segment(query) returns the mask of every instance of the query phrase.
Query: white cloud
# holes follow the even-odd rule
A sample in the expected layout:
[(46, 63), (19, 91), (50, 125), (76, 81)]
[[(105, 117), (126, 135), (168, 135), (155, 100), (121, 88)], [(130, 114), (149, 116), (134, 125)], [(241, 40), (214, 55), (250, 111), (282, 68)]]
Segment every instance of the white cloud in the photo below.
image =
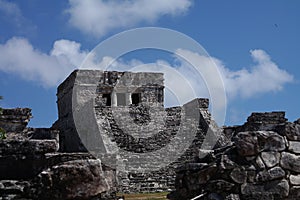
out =
[[(284, 85), (293, 81), (293, 76), (277, 66), (266, 52), (262, 50), (251, 50), (250, 52), (254, 62), (253, 66), (248, 69), (244, 69), (236, 71), (232, 71), (217, 58), (204, 56), (190, 51), (179, 49), (176, 53), (200, 66), (205, 78), (201, 78), (195, 69), (182, 58), (174, 54), (175, 57), (174, 64), (161, 60), (157, 60), (156, 62), (149, 65), (137, 60), (133, 60), (126, 62), (119, 60), (114, 62), (109, 69), (126, 71), (135, 66), (135, 71), (159, 71), (172, 74), (166, 77), (166, 81), (170, 82), (173, 88), (181, 88), (183, 81), (173, 81), (174, 77), (184, 78), (191, 87), (195, 89), (196, 96), (201, 97), (209, 97), (209, 93), (205, 81), (212, 89), (217, 90), (224, 89), (215, 83), (216, 72), (212, 69), (216, 66), (220, 73), (224, 83), (227, 95), (231, 99), (239, 97), (248, 98), (268, 92), (273, 92), (280, 91)], [(68, 76), (71, 71), (80, 67), (81, 63), (89, 52), (81, 50), (80, 44), (73, 41), (65, 40), (61, 40), (55, 41), (52, 50), (48, 53), (44, 53), (34, 48), (26, 39), (20, 38), (12, 38), (4, 44), (0, 44), (0, 70), (9, 73), (16, 74), (26, 80), (36, 81), (47, 87), (55, 87)], [(87, 67), (92, 68), (105, 69), (107, 65), (112, 63), (113, 59), (108, 56), (102, 59), (99, 63), (87, 62)], [(176, 90), (181, 98), (187, 101), (193, 98), (194, 94), (185, 89), (180, 92), (180, 90)], [(174, 67), (182, 77), (177, 76), (174, 72)]]
[(17, 4), (3, 0), (0, 0), (0, 13), (2, 13), (4, 15), (9, 16), (14, 18), (12, 19), (17, 19), (22, 18), (22, 14), (20, 9), (17, 5)]
[(29, 20), (24, 17), (22, 12), (18, 5), (9, 1), (4, 0), (0, 0), (0, 19), (2, 22), (3, 23), (7, 23), (11, 26), (17, 29), (18, 32), (22, 32), (22, 33), (26, 32), (30, 32), (34, 30), (36, 28)]
[(192, 0), (128, 0), (124, 1), (112, 0), (109, 1), (105, 0), (69, 0), (70, 8), (66, 11), (70, 16), (69, 22), (71, 25), (85, 33), (91, 34), (97, 37), (101, 37), (108, 32), (116, 28), (125, 28), (132, 27), (142, 22), (154, 23), (159, 17), (166, 15), (173, 15), (171, 16), (179, 15), (187, 11), (192, 4)]
[(293, 81), (293, 76), (284, 70), (279, 68), (277, 64), (271, 60), (270, 56), (264, 51), (259, 49), (251, 50), (250, 53), (255, 64), (249, 69), (244, 69), (237, 71), (232, 71), (227, 68), (220, 62), (219, 67), (222, 73), (226, 88), (228, 92), (229, 97), (233, 97), (240, 96), (244, 98), (248, 98), (260, 94), (268, 92), (276, 92), (282, 90), (284, 85)]
[[(207, 83), (214, 83), (216, 75), (213, 65), (217, 66), (217, 67), (223, 80), (227, 95), (230, 99), (238, 97), (249, 98), (259, 94), (270, 92), (276, 92), (282, 90), (285, 84), (293, 82), (293, 76), (284, 70), (279, 68), (276, 63), (272, 61), (270, 56), (265, 51), (260, 49), (250, 51), (254, 64), (248, 69), (245, 68), (241, 70), (235, 71), (230, 70), (230, 68), (224, 65), (222, 61), (214, 57), (209, 57), (185, 50), (178, 50), (177, 52), (184, 57), (200, 66), (202, 71), (204, 72)], [(178, 58), (181, 64), (178, 68), (181, 72), (191, 79), (193, 85), (199, 88), (199, 92), (203, 90), (206, 87), (204, 81), (199, 79), (196, 73), (192, 71), (193, 67), (181, 58)], [(212, 85), (212, 88), (216, 89), (217, 85)]]
[(18, 74), (22, 79), (36, 81), (46, 87), (50, 87), (55, 86), (66, 77), (71, 71), (79, 66), (87, 54), (87, 52), (80, 50), (80, 44), (73, 41), (65, 40), (59, 40), (55, 42), (53, 48), (49, 54), (44, 53), (34, 48), (26, 39), (22, 38), (18, 38), (14, 37), (6, 42), (5, 44), (0, 44), (0, 70), (9, 73)]

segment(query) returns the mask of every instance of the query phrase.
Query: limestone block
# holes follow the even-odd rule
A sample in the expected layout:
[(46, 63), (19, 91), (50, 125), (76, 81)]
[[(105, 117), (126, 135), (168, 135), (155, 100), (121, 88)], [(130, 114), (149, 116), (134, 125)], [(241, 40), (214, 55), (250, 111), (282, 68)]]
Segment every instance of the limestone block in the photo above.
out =
[(270, 196), (283, 197), (287, 197), (289, 193), (289, 185), (287, 180), (283, 179), (283, 180), (276, 181), (272, 181), (267, 183), (260, 184), (244, 183), (241, 187), (241, 191), (242, 195), (247, 195), (245, 196), (251, 195), (249, 196), (256, 195), (254, 196), (258, 198), (261, 196)]
[(290, 178), (290, 183), (293, 185), (300, 185), (300, 175), (290, 175), (289, 180)]
[(259, 156), (257, 156), (256, 160), (256, 164), (259, 169), (264, 169), (265, 167), (265, 165), (261, 157)]
[(52, 167), (47, 170), (41, 172), (34, 182), (31, 193), (32, 197), (39, 199), (89, 199), (102, 193), (109, 190), (109, 186), (106, 180), (106, 178), (102, 170), (101, 164), (100, 160), (89, 159), (85, 160), (80, 160), (70, 161), (56, 165)]
[(282, 168), (296, 172), (300, 173), (300, 156), (297, 156), (297, 155), (286, 152), (282, 152), (281, 157), (280, 166), (281, 164)]
[(263, 152), (261, 153), (261, 157), (266, 166), (269, 168), (273, 167), (279, 163), (280, 157), (280, 153), (278, 152), (274, 152), (271, 151), (267, 152)]
[(289, 150), (294, 153), (299, 154), (300, 154), (300, 142), (294, 141), (290, 141), (289, 144)]
[(277, 179), (283, 178), (285, 175), (285, 171), (280, 167), (275, 167), (268, 170), (265, 170), (258, 173), (257, 176), (256, 180), (259, 182), (263, 182), (270, 181)]
[(285, 134), (289, 140), (300, 141), (300, 124), (296, 123), (287, 123), (285, 127)]
[(245, 156), (249, 156), (256, 155), (261, 151), (282, 151), (286, 149), (286, 143), (284, 137), (281, 136), (275, 132), (271, 131), (248, 131), (246, 132), (242, 132), (238, 133), (234, 139), (235, 144), (240, 155)]
[(243, 156), (249, 156), (256, 155), (259, 151), (259, 147), (258, 140), (257, 136), (255, 132), (241, 132), (237, 134), (237, 135), (234, 139), (235, 144), (237, 147), (238, 153)]

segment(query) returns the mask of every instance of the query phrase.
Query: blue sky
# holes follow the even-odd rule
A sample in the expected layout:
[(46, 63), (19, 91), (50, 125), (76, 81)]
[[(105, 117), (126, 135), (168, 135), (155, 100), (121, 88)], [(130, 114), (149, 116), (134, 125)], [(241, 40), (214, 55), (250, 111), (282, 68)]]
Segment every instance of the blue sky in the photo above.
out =
[[(219, 0), (158, 0), (122, 1), (90, 0), (85, 1), (75, 0), (60, 0), (42, 1), (38, 0), (16, 1), (0, 0), (0, 95), (4, 96), (4, 100), (0, 101), (2, 107), (29, 107), (33, 109), (33, 117), (29, 126), (40, 127), (49, 127), (57, 119), (56, 96), (56, 88), (61, 81), (80, 64), (86, 55), (100, 42), (119, 32), (132, 28), (151, 26), (167, 28), (182, 32), (195, 40), (203, 46), (221, 70), (228, 98), (226, 124), (240, 124), (244, 122), (251, 112), (261, 112), (277, 110), (285, 110), (289, 120), (293, 121), (300, 117), (299, 107), (300, 97), (299, 93), (300, 67), (300, 1), (296, 0), (285, 1), (263, 0), (244, 1), (236, 0), (223, 1)], [(130, 57), (144, 62), (154, 62), (158, 54), (144, 51)], [(161, 56), (163, 60), (168, 58)]]

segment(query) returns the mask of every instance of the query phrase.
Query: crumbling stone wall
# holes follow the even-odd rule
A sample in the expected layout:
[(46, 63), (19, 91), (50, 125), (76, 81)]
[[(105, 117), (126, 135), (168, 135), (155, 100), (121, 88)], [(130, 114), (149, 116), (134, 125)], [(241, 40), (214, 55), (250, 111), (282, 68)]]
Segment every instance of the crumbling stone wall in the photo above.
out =
[(95, 200), (106, 199), (115, 199), (116, 185), (116, 178), (115, 170), (102, 164), (100, 160), (87, 153), (61, 153), (57, 152), (59, 146), (58, 137), (59, 131), (47, 128), (27, 128), (26, 126), (31, 116), (31, 109), (25, 108), (18, 108), (16, 109), (3, 109), (3, 115), (0, 115), (0, 125), (6, 132), (6, 138), (0, 139), (0, 199), (50, 199), (60, 200), (63, 199), (89, 199), (94, 198)]
[(27, 125), (31, 117), (31, 109), (27, 108), (18, 108), (16, 109), (4, 109), (1, 115), (0, 116), (0, 127), (1, 127), (8, 132), (17, 131), (22, 131)]
[(172, 200), (197, 199), (236, 200), (261, 199), (280, 199), (295, 200), (300, 198), (300, 126), (299, 119), (293, 123), (287, 121), (284, 112), (273, 112), (269, 113), (253, 113), (243, 126), (227, 127), (223, 130), (231, 139), (231, 143), (225, 146), (219, 146), (209, 155), (197, 162), (186, 164), (177, 169), (176, 182), (176, 190), (168, 196)]

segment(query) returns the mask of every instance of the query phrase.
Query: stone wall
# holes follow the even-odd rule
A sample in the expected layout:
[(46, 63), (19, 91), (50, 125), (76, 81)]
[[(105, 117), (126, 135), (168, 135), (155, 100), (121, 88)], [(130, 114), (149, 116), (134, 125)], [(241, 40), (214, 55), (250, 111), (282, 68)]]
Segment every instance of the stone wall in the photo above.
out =
[(273, 112), (269, 113), (254, 113), (250, 116), (245, 124), (241, 126), (228, 127), (223, 130), (231, 139), (231, 144), (224, 146), (219, 146), (209, 155), (195, 163), (190, 163), (182, 166), (177, 169), (176, 180), (176, 190), (169, 195), (169, 198), (174, 200), (193, 199), (211, 199), (220, 200), (224, 199), (228, 200), (251, 199), (280, 199), (295, 200), (300, 198), (300, 124), (298, 120), (293, 123), (287, 121), (284, 116), (284, 112)]
[(30, 109), (16, 108), (18, 109), (3, 109), (3, 115), (0, 116), (0, 125), (6, 132), (6, 138), (0, 138), (0, 199), (50, 199), (54, 199), (58, 200), (65, 199), (115, 199), (116, 183), (116, 174), (115, 170), (102, 164), (100, 160), (87, 153), (61, 153), (57, 152), (59, 145), (58, 138), (59, 131), (47, 128), (27, 128), (26, 126), (31, 116)]
[(26, 127), (31, 117), (31, 109), (27, 108), (19, 108), (15, 109), (4, 109), (1, 115), (0, 116), (0, 127), (2, 127), (6, 132), (21, 131)]
[[(116, 114), (112, 114), (112, 107), (106, 107), (96, 108), (97, 119), (104, 123), (99, 124), (104, 131), (101, 134), (108, 137), (111, 141), (115, 141), (115, 146), (110, 148), (116, 148), (121, 149), (127, 152), (131, 152), (135, 153), (134, 156), (120, 156), (118, 164), (118, 168), (122, 169), (123, 162), (131, 162), (131, 166), (136, 163), (136, 168), (140, 167), (140, 163), (137, 161), (148, 152), (154, 152), (166, 146), (172, 140), (180, 140), (180, 136), (177, 136), (178, 130), (182, 124), (181, 111), (183, 108), (179, 107), (167, 108), (166, 111), (159, 111), (162, 113), (154, 113), (160, 117), (153, 121), (149, 122), (149, 128), (140, 129), (144, 127), (142, 126), (132, 126), (131, 124), (143, 122), (143, 126), (147, 121), (147, 111), (141, 105), (128, 108), (113, 108), (115, 113)], [(175, 177), (175, 168), (180, 165), (187, 162), (193, 162), (197, 156), (205, 134), (204, 130), (198, 125), (199, 122), (194, 125), (199, 126), (194, 136), (195, 137), (188, 148), (179, 155), (177, 159), (157, 170), (147, 172), (148, 169), (145, 169), (146, 172), (140, 172), (133, 170), (135, 169), (118, 171), (118, 177), (119, 183), (118, 188), (120, 192), (132, 193), (135, 192), (146, 192), (169, 191), (174, 189)], [(147, 162), (156, 162), (160, 159), (162, 155), (153, 153), (151, 158)], [(169, 147), (169, 151), (174, 153), (179, 150), (176, 145)], [(120, 129), (120, 124), (116, 122), (119, 117), (123, 119), (122, 122), (126, 127)], [(148, 137), (134, 137), (131, 135), (138, 135), (142, 131), (147, 135), (148, 133)], [(134, 111), (134, 116), (125, 118), (125, 113), (130, 113), (132, 108)], [(198, 109), (204, 112), (208, 113), (207, 107), (198, 108), (194, 110)], [(198, 102), (207, 101), (206, 99), (199, 99)], [(159, 118), (165, 114), (166, 115), (164, 119)], [(117, 149), (113, 149), (110, 151), (114, 152)], [(166, 123), (159, 124), (162, 121)], [(182, 129), (187, 128), (183, 126)]]

